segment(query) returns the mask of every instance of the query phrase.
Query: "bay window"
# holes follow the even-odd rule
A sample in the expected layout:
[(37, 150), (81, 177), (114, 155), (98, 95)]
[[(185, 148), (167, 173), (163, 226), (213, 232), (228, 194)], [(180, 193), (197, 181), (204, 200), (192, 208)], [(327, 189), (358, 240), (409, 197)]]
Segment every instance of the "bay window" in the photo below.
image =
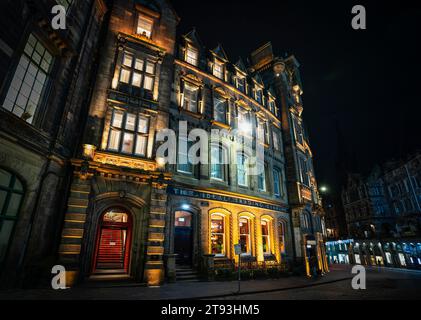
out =
[(224, 256), (225, 254), (225, 219), (223, 215), (217, 214), (212, 214), (211, 217), (211, 236), (210, 234), (211, 242), (211, 254), (213, 254), (217, 256)]
[(126, 93), (131, 93), (136, 95), (140, 94), (140, 90), (141, 88), (148, 91), (152, 91), (154, 86), (155, 78), (155, 63), (147, 59), (136, 57), (129, 53), (125, 52), (123, 55), (123, 59), (121, 67), (119, 79), (120, 84), (120, 90), (125, 91), (129, 91)]
[(250, 219), (247, 217), (240, 217), (239, 220), (239, 243), (241, 247), (241, 254), (247, 255), (251, 255), (251, 238), (250, 234), (251, 226)]
[(111, 151), (121, 152), (123, 153), (145, 157), (147, 153), (147, 149), (149, 133), (149, 117), (139, 114), (113, 109), (107, 149)]
[(139, 13), (137, 28), (137, 34), (145, 36), (148, 38), (152, 38), (151, 37), (153, 26), (153, 19), (144, 15)]
[(213, 106), (214, 120), (218, 122), (226, 124), (227, 122), (227, 106), (228, 102), (227, 99), (217, 94), (214, 94), (214, 102)]
[(12, 80), (5, 99), (3, 103), (3, 107), (29, 123), (33, 122), (35, 114), (41, 103), (46, 90), (49, 77), (53, 61), (53, 56), (41, 43), (34, 35), (30, 34), (20, 59)]

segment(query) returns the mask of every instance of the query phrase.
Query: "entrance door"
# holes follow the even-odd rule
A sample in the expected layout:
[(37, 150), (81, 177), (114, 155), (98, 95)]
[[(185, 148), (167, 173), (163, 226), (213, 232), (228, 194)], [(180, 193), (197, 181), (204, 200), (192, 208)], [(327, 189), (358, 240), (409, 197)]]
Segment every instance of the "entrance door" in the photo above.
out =
[(97, 236), (95, 255), (94, 264), (93, 268), (94, 272), (101, 273), (113, 272), (122, 273), (127, 273), (129, 260), (130, 251), (131, 221), (129, 214), (123, 210), (119, 209), (113, 209), (106, 212), (102, 215)]
[(174, 244), (174, 253), (177, 254), (176, 261), (177, 264), (190, 265), (192, 264), (192, 242), (193, 238), (192, 221), (192, 215), (190, 212), (182, 211), (175, 211), (175, 221)]

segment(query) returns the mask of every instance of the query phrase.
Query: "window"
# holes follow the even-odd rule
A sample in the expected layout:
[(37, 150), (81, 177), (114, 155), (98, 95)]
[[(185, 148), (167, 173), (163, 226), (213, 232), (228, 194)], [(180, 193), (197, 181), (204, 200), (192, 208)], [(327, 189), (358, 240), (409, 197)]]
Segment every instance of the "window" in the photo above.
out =
[(274, 169), (273, 171), (274, 185), (274, 195), (277, 197), (282, 197), (280, 196), (284, 194), (281, 193), (282, 188), (281, 181), (281, 173), (278, 169)]
[(269, 102), (269, 109), (273, 114), (277, 114), (276, 109), (276, 105), (274, 100), (272, 99), (270, 99)]
[(273, 146), (274, 150), (277, 151), (281, 151), (281, 143), (280, 132), (278, 130), (273, 128), (272, 130)]
[[(192, 174), (193, 172), (193, 166), (191, 162), (189, 161), (188, 156), (188, 151), (194, 142), (190, 141), (189, 141), (187, 137), (184, 137), (180, 136), (179, 138), (178, 149), (178, 153), (177, 170), (180, 172)], [(185, 147), (180, 147), (183, 146)]]
[(271, 254), (270, 243), (270, 221), (266, 219), (263, 219), (261, 222), (262, 234), (262, 239), (263, 253), (267, 255), (270, 254)]
[(261, 191), (266, 191), (266, 165), (263, 164), (263, 163), (259, 163), (257, 164), (258, 168), (258, 190)]
[(239, 153), (238, 155), (237, 153), (237, 177), (238, 185), (243, 186), (248, 186), (248, 158), (243, 154)]
[(213, 68), (213, 75), (220, 79), (224, 79), (224, 64), (217, 60), (216, 59)]
[(285, 253), (285, 245), (286, 227), (286, 223), (282, 221), (279, 224), (279, 245), (280, 253), (283, 254)]
[(215, 93), (214, 98), (214, 120), (218, 122), (226, 124), (227, 122), (227, 99)]
[(211, 217), (211, 254), (215, 254), (217, 256), (224, 256), (225, 254), (225, 221), (224, 216), (223, 216), (219, 214), (212, 214)]
[[(123, 59), (121, 68), (120, 75), (119, 82), (124, 86), (119, 89), (127, 92), (137, 95), (140, 93), (140, 89), (142, 88), (149, 91), (153, 90), (155, 78), (155, 63), (146, 59), (142, 58), (135, 57), (131, 54), (126, 52), (123, 55)], [(125, 86), (123, 85), (129, 85), (129, 87)]]
[(258, 122), (258, 137), (257, 135), (258, 141), (263, 143), (268, 144), (268, 133), (267, 122), (266, 122), (263, 120), (259, 119)]
[(41, 102), (47, 86), (48, 79), (53, 61), (51, 53), (40, 43), (36, 37), (30, 34), (21, 57), (5, 99), (3, 103), (4, 108), (27, 121), (28, 123), (32, 123), (36, 112)]
[(256, 89), (255, 92), (255, 99), (258, 103), (262, 104), (263, 100), (263, 96), (262, 91), (261, 89)]
[(303, 143), (303, 133), (301, 125), (296, 118), (293, 118), (294, 133), (296, 141), (300, 144), (302, 145)]
[(245, 78), (243, 77), (239, 77), (239, 75), (236, 79), (236, 86), (238, 90), (244, 93), (245, 93)]
[(184, 211), (176, 211), (175, 213), (175, 217), (174, 226), (177, 227), (191, 227), (192, 225), (192, 215), (190, 212)]
[(199, 65), (198, 64), (198, 51), (196, 48), (189, 46), (188, 45), (186, 52), (186, 62), (195, 66)]
[(153, 27), (153, 19), (146, 16), (142, 14), (139, 14), (137, 29), (137, 34), (138, 34), (151, 38), (152, 31)]
[(227, 153), (226, 149), (219, 145), (215, 144), (211, 145), (211, 175), (210, 175), (212, 179), (224, 181), (226, 180), (225, 167), (228, 162), (227, 161)]
[(14, 226), (17, 220), (24, 193), (22, 184), (18, 178), (10, 172), (0, 169), (0, 265), (4, 260), (8, 249), (11, 236), (14, 229)]
[(114, 109), (112, 117), (107, 150), (113, 151), (145, 157), (147, 153), (147, 149), (149, 133), (149, 117), (139, 114), (131, 113), (120, 110)]
[(300, 172), (300, 181), (306, 186), (310, 186), (310, 182), (309, 177), (308, 170), (306, 162), (306, 160), (302, 158), (299, 158)]
[(249, 120), (249, 112), (247, 111), (243, 108), (239, 108), (238, 111), (238, 120), (237, 118), (238, 123), (237, 125), (239, 130), (243, 133), (249, 136), (251, 136), (252, 132), (252, 126)]
[(240, 236), (239, 243), (241, 247), (241, 253), (247, 255), (251, 255), (251, 247), (250, 226), (250, 219), (246, 217), (240, 217), (239, 222), (239, 232)]
[(184, 89), (182, 107), (187, 110), (193, 112), (198, 112), (198, 97), (199, 87), (190, 84), (186, 82), (184, 84)]

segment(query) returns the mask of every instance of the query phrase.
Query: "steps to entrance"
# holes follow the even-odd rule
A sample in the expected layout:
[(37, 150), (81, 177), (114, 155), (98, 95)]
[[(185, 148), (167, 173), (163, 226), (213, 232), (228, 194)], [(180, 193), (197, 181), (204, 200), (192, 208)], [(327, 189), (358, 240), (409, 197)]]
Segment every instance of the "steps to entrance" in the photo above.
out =
[(199, 274), (189, 266), (176, 266), (176, 281), (179, 282), (195, 282), (200, 281)]

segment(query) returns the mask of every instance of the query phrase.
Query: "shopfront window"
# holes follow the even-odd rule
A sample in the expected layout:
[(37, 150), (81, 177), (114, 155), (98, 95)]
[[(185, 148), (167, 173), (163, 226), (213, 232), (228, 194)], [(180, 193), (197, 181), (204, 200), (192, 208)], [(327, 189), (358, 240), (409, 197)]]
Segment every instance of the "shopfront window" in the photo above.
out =
[(265, 219), (261, 221), (262, 233), (262, 239), (263, 253), (267, 255), (271, 254), (270, 243), (270, 221), (266, 219)]
[(211, 219), (211, 253), (217, 256), (224, 256), (225, 254), (225, 221), (224, 216), (223, 216), (219, 214), (212, 214)]
[(285, 253), (285, 244), (286, 230), (286, 226), (285, 222), (281, 221), (279, 224), (279, 241), (280, 253), (283, 254)]
[(241, 253), (245, 255), (251, 255), (251, 247), (250, 226), (250, 219), (245, 217), (240, 217), (239, 222), (240, 239), (239, 240), (241, 247)]

